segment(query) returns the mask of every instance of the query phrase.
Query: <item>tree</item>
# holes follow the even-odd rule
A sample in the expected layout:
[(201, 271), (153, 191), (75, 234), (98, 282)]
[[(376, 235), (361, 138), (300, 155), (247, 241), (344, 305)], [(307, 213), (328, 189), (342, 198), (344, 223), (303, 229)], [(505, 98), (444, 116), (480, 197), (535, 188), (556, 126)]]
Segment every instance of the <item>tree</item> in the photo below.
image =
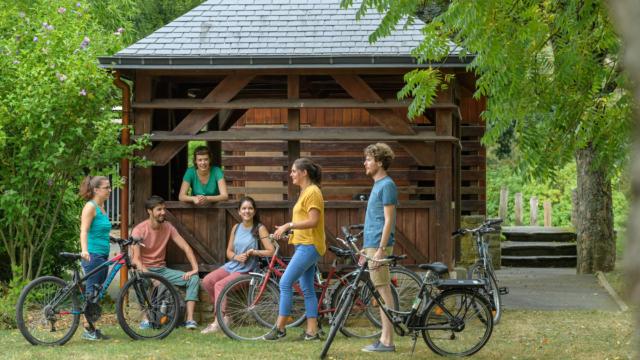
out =
[[(619, 61), (620, 42), (609, 20), (606, 8), (601, 0), (565, 0), (557, 1), (535, 0), (479, 0), (475, 1), (453, 0), (363, 0), (357, 16), (362, 16), (371, 9), (385, 14), (379, 27), (370, 37), (371, 42), (387, 35), (400, 23), (414, 23), (418, 17), (424, 21), (424, 40), (413, 52), (419, 61), (440, 61), (449, 54), (451, 44), (458, 47), (463, 55), (473, 55), (469, 68), (478, 74), (475, 97), (486, 96), (488, 101), (483, 117), (488, 124), (484, 140), (486, 144), (493, 144), (506, 132), (513, 128), (514, 144), (520, 152), (522, 169), (530, 176), (543, 178), (552, 174), (570, 161), (575, 161), (577, 168), (577, 202), (578, 272), (610, 271), (614, 268), (615, 258), (611, 189), (611, 178), (628, 163), (631, 115), (630, 95), (625, 86), (626, 79), (622, 73)], [(406, 78), (407, 84), (400, 94), (414, 97), (409, 116), (415, 116), (431, 102), (440, 78), (433, 69), (412, 71)], [(352, 0), (342, 0), (342, 6), (352, 6)]]
[[(113, 121), (116, 115), (111, 108), (118, 103), (120, 95), (112, 84), (111, 74), (97, 67), (96, 56), (113, 53), (122, 47), (122, 29), (102, 27), (95, 17), (97, 13), (90, 3), (65, 0), (16, 0), (5, 4), (0, 10), (0, 191), (0, 243), (8, 254), (13, 269), (21, 268), (23, 279), (30, 279), (41, 274), (47, 255), (78, 244), (78, 221), (81, 205), (77, 192), (81, 178), (87, 174), (113, 174), (120, 157), (131, 157), (135, 146), (125, 148), (119, 144), (120, 125)], [(121, 0), (121, 5), (126, 5), (129, 0)]]

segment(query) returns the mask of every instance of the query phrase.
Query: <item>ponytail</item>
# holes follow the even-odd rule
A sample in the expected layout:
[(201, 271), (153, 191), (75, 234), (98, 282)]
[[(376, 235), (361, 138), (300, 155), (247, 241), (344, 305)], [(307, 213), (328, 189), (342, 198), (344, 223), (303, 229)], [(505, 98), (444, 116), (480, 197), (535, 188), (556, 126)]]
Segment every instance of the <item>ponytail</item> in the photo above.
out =
[(101, 185), (103, 181), (109, 181), (108, 177), (102, 176), (96, 176), (92, 177), (87, 175), (83, 180), (80, 186), (79, 194), (83, 199), (87, 200), (91, 200), (94, 195), (94, 190)]
[(309, 158), (300, 158), (294, 161), (294, 165), (300, 170), (305, 170), (307, 173), (311, 182), (316, 185), (320, 187), (322, 175), (322, 170), (320, 166)]

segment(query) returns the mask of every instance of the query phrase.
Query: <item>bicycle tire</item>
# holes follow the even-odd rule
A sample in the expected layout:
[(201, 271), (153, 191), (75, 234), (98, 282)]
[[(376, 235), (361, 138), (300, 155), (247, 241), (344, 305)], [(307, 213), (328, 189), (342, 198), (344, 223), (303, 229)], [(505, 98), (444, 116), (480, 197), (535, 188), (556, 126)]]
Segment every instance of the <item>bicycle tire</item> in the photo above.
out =
[(422, 337), (429, 348), (436, 353), (443, 356), (468, 356), (478, 352), (487, 342), (492, 334), (493, 324), (491, 311), (487, 299), (473, 291), (465, 289), (453, 289), (444, 291), (431, 302), (427, 308), (422, 319), (422, 323), (425, 328), (422, 332)]
[(261, 294), (259, 290), (264, 280), (263, 275), (247, 274), (238, 277), (227, 284), (220, 293), (215, 306), (217, 322), (225, 334), (232, 339), (244, 341), (249, 340), (259, 340), (271, 330), (275, 324), (277, 320), (280, 294), (278, 287), (270, 280), (265, 286), (264, 290)]
[[(31, 281), (21, 292), (16, 307), (16, 320), (18, 329), (28, 342), (34, 345), (63, 345), (72, 338), (78, 326), (81, 312), (77, 289), (70, 292), (56, 307), (52, 308), (50, 303), (57, 298), (68, 285), (64, 280), (51, 276), (44, 276)], [(65, 330), (61, 330), (61, 324)]]
[(492, 308), (493, 320), (494, 325), (499, 323), (500, 319), (501, 319), (502, 307), (501, 297), (496, 278), (492, 270), (487, 271), (487, 270), (482, 263), (475, 263), (468, 271), (468, 279), (485, 279), (487, 282), (486, 289), (484, 290)]
[(418, 274), (407, 268), (402, 266), (392, 266), (390, 270), (391, 283), (397, 292), (399, 301), (398, 310), (402, 312), (410, 312), (413, 302), (421, 290), (422, 282)]
[[(162, 339), (168, 336), (178, 324), (179, 318), (180, 296), (175, 288), (166, 278), (154, 273), (139, 273), (125, 283), (119, 294), (116, 306), (116, 313), (119, 325), (128, 336), (135, 340), (156, 339)], [(154, 295), (154, 288), (163, 285), (166, 289), (162, 295)], [(149, 322), (149, 327), (145, 328), (141, 325), (145, 320)]]
[(337, 333), (343, 326), (350, 312), (354, 302), (356, 288), (353, 286), (348, 286), (338, 302), (334, 315), (330, 321), (331, 325), (320, 355), (320, 358), (325, 358)]
[[(352, 308), (340, 330), (346, 337), (367, 338), (372, 338), (380, 335), (382, 326), (380, 308), (375, 299), (368, 288), (364, 279), (360, 279), (357, 285)], [(343, 292), (349, 286), (342, 283), (335, 290), (332, 300), (332, 307), (337, 310), (339, 302)], [(394, 303), (393, 310), (399, 311), (399, 299), (397, 290), (391, 285), (391, 292)], [(347, 277), (348, 284), (353, 284), (352, 280), (353, 275), (349, 274)]]

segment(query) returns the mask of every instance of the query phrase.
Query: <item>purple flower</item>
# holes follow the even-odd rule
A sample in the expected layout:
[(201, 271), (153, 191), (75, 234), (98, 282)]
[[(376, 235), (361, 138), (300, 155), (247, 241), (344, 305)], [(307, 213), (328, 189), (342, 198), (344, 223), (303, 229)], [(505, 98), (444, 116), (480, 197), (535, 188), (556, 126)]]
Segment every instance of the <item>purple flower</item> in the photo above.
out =
[(15, 65), (20, 64), (20, 61), (18, 60), (14, 60), (13, 63)]
[(119, 36), (124, 32), (124, 28), (121, 27), (117, 29), (114, 33), (114, 35)]
[(66, 12), (66, 8), (62, 7), (59, 7), (57, 10), (58, 13), (60, 14), (64, 14)]
[(89, 46), (90, 40), (89, 38), (85, 36), (80, 46), (80, 49), (85, 49)]
[(76, 7), (81, 7), (81, 3), (79, 2), (77, 2), (76, 5)]
[(87, 93), (85, 89), (81, 89), (79, 92), (79, 95), (82, 96), (86, 96), (87, 94)]
[(61, 73), (56, 73), (56, 76), (60, 82), (64, 82), (67, 78), (67, 76)]
[(43, 22), (43, 26), (46, 30), (51, 31), (54, 29), (54, 26), (50, 24), (46, 23), (48, 22)]
[(19, 12), (18, 14), (20, 18), (23, 18), (27, 15), (23, 12)]
[(38, 37), (36, 36), (34, 36), (33, 41), (36, 42), (38, 41)]
[(50, 178), (47, 182), (47, 184), (49, 187), (53, 186), (53, 180), (51, 179)]

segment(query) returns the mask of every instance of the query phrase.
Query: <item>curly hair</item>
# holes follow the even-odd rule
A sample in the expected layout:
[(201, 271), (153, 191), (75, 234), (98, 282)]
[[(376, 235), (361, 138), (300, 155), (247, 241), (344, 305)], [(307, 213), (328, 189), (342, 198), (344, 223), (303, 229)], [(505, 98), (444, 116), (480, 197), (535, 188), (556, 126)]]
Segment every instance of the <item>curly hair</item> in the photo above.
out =
[(366, 147), (364, 151), (364, 156), (372, 156), (376, 162), (381, 162), (384, 170), (387, 170), (395, 156), (393, 151), (387, 144), (383, 143), (375, 143), (377, 144), (372, 144)]

